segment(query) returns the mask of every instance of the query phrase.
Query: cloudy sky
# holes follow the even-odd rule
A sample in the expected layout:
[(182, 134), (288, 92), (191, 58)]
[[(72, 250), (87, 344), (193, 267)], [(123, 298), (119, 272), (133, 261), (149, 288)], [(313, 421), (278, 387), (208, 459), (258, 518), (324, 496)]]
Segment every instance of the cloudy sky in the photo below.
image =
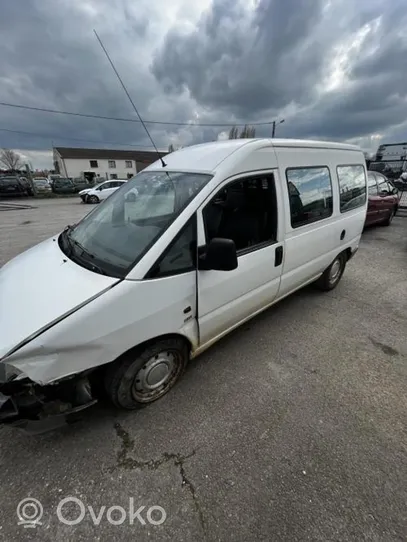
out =
[[(379, 143), (407, 140), (407, 0), (198, 0), (0, 0), (0, 102), (96, 115), (137, 119), (93, 33), (97, 29), (143, 118), (150, 120), (186, 123), (186, 126), (148, 124), (159, 148), (167, 148), (168, 144), (185, 145), (224, 137), (228, 126), (197, 126), (203, 124), (258, 123), (286, 119), (276, 130), (279, 137), (321, 138), (354, 142), (369, 150), (376, 150)], [(85, 118), (26, 110), (0, 105), (0, 147), (19, 149), (36, 167), (51, 166), (50, 151), (52, 145), (148, 149), (149, 140), (138, 123)], [(270, 136), (270, 125), (257, 126), (256, 136)]]

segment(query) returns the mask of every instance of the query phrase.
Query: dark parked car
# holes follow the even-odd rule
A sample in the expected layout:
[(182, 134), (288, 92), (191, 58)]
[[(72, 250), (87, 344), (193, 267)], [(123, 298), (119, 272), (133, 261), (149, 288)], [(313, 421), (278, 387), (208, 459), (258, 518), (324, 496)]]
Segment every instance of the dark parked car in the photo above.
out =
[(58, 178), (53, 181), (52, 187), (52, 191), (55, 193), (62, 194), (77, 193), (76, 187), (72, 179), (68, 178)]
[(24, 179), (20, 178), (16, 176), (7, 176), (3, 177), (0, 177), (0, 196), (22, 196), (33, 195), (32, 189), (28, 181)]
[(79, 192), (85, 189), (90, 189), (94, 187), (96, 185), (89, 183), (86, 179), (80, 178), (74, 178), (73, 181), (74, 184), (76, 189), (76, 192)]
[(381, 223), (385, 225), (390, 225), (394, 216), (397, 211), (400, 197), (397, 188), (393, 186), (385, 176), (378, 172), (368, 171), (368, 206), (365, 225), (369, 225), (377, 223)]

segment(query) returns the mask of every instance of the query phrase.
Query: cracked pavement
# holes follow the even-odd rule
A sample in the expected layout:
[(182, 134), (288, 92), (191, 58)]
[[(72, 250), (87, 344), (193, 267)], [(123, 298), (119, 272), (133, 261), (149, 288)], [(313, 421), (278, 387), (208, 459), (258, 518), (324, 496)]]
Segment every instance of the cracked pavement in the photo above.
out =
[[(137, 412), (122, 412), (104, 404), (96, 405), (78, 424), (34, 438), (0, 426), (0, 482), (2, 493), (0, 512), (0, 538), (7, 541), (40, 540), (47, 542), (104, 540), (211, 541), (359, 541), (389, 542), (407, 539), (407, 431), (406, 427), (407, 343), (407, 217), (396, 217), (391, 227), (375, 227), (365, 231), (359, 252), (349, 264), (337, 289), (325, 295), (308, 288), (285, 300), (237, 330), (192, 362), (176, 388), (159, 402)], [(0, 264), (81, 217), (91, 208), (70, 200), (42, 201), (35, 209), (0, 212)], [(42, 525), (30, 529), (18, 524), (15, 507), (26, 497), (37, 498), (43, 508)], [(66, 497), (80, 498), (87, 510), (84, 519), (76, 525), (68, 525), (58, 520), (57, 505)], [(107, 508), (121, 505), (127, 514), (123, 523), (114, 525), (107, 520)], [(148, 509), (160, 505), (167, 513), (164, 523), (155, 525), (146, 520)], [(81, 510), (72, 502), (63, 507), (63, 516), (67, 521), (77, 518)], [(146, 522), (129, 523), (130, 497)], [(96, 516), (102, 510), (99, 524), (95, 524), (90, 507)]]

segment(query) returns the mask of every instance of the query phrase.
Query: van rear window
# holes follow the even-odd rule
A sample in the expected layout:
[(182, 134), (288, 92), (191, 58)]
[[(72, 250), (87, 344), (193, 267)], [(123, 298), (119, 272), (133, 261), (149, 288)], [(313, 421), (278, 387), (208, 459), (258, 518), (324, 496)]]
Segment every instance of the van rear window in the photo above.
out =
[(366, 201), (366, 179), (365, 168), (361, 165), (346, 165), (342, 166), (337, 166), (337, 172), (339, 184), (340, 198), (340, 211), (343, 213), (364, 205)]
[(317, 167), (289, 168), (286, 171), (290, 204), (291, 222), (292, 227), (295, 228), (324, 219), (332, 215), (333, 209), (333, 201), (332, 186), (329, 168), (325, 166)]

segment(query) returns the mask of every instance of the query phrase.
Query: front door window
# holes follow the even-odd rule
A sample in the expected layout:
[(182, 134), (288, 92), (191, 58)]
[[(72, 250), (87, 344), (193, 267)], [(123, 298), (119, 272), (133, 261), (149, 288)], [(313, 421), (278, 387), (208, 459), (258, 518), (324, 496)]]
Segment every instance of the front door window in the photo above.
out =
[(272, 243), (277, 241), (277, 214), (273, 180), (271, 176), (257, 176), (233, 182), (219, 192), (215, 196), (203, 210), (203, 217), (207, 242), (216, 237), (232, 239), (235, 243), (238, 254)]

